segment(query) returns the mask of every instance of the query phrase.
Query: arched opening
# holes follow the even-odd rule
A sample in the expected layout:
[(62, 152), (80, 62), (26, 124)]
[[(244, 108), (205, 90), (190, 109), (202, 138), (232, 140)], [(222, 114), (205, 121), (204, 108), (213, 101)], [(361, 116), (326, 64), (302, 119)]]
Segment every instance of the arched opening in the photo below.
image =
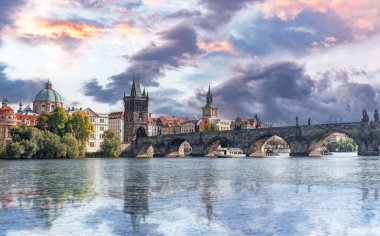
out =
[(136, 132), (136, 138), (147, 137), (147, 135), (146, 131), (143, 127), (139, 127)]
[(180, 157), (191, 156), (192, 152), (192, 148), (190, 143), (185, 139), (174, 139), (168, 144), (166, 157)]
[(289, 144), (282, 138), (276, 135), (267, 135), (256, 140), (251, 146), (249, 150), (249, 156), (252, 157), (256, 157), (275, 156), (289, 156), (290, 152)]
[(230, 148), (233, 146), (231, 142), (226, 138), (218, 138), (211, 140), (207, 145), (206, 147), (205, 154), (206, 157), (215, 157), (218, 150), (218, 149), (223, 148)]
[(358, 153), (358, 145), (357, 141), (345, 133), (338, 131), (334, 132), (333, 130), (329, 132), (317, 135), (310, 141), (309, 150), (309, 156), (313, 157), (333, 155), (335, 153), (341, 153), (345, 152)]
[(154, 156), (154, 148), (152, 144), (150, 143), (143, 143), (139, 148), (136, 157), (145, 158), (150, 158)]

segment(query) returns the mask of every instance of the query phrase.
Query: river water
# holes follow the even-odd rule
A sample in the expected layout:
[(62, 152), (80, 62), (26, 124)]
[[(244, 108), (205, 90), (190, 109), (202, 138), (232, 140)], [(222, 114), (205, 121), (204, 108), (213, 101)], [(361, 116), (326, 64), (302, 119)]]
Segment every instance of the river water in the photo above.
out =
[(11, 161), (0, 161), (0, 235), (68, 235), (73, 236), (102, 235), (380, 235), (380, 160), (363, 160), (354, 154), (340, 154), (331, 157), (315, 158), (294, 158), (284, 157), (229, 159), (195, 158), (119, 159), (55, 160)]

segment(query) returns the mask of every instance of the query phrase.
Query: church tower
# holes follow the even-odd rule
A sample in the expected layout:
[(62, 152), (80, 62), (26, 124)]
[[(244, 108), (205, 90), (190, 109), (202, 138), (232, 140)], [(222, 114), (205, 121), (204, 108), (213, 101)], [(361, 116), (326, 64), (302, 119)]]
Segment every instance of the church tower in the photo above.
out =
[(141, 91), (140, 83), (139, 79), (133, 78), (132, 86), (130, 96), (124, 96), (123, 101), (124, 99), (124, 115), (125, 113), (124, 120), (124, 142), (127, 143), (131, 142), (134, 138), (147, 136), (148, 124), (148, 108), (149, 98), (148, 93), (146, 93), (144, 88), (143, 94)]
[(212, 94), (210, 84), (209, 87), (207, 95), (207, 101), (206, 106), (202, 108), (202, 116), (203, 118), (214, 119), (218, 119), (218, 112), (217, 114), (218, 109), (213, 105), (213, 96)]

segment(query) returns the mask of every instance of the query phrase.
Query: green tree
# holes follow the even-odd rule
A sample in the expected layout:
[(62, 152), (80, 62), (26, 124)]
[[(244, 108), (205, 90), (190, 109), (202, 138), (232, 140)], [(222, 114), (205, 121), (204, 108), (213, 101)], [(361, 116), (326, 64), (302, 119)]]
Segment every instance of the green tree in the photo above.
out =
[(5, 146), (1, 146), (0, 144), (0, 158), (7, 158), (7, 150)]
[(67, 157), (70, 158), (75, 158), (79, 157), (79, 147), (77, 139), (71, 134), (70, 133), (66, 133), (61, 139), (61, 141), (62, 143), (67, 145)]
[(213, 123), (207, 123), (205, 126), (205, 131), (218, 131), (219, 129), (218, 125)]
[(121, 143), (121, 142), (117, 135), (115, 131), (111, 129), (110, 129), (104, 132), (104, 141), (101, 147), (102, 152), (105, 157), (117, 157), (120, 155)]
[(91, 122), (89, 117), (87, 113), (83, 111), (78, 111), (74, 113), (69, 118), (67, 127), (67, 131), (73, 134), (76, 139), (83, 144), (87, 141), (88, 141), (91, 135), (93, 134), (94, 130), (94, 126)]
[(36, 128), (40, 129), (41, 130), (47, 130), (49, 126), (48, 125), (49, 113), (45, 112), (44, 112), (40, 114), (36, 121)]
[(24, 153), (25, 153), (25, 149), (24, 146), (17, 142), (13, 142), (15, 143), (8, 144), (7, 147), (7, 156), (11, 158), (21, 158)]
[(69, 118), (69, 114), (61, 107), (57, 107), (48, 117), (47, 123), (48, 127), (48, 130), (55, 134), (62, 136), (66, 133), (66, 126), (68, 122)]

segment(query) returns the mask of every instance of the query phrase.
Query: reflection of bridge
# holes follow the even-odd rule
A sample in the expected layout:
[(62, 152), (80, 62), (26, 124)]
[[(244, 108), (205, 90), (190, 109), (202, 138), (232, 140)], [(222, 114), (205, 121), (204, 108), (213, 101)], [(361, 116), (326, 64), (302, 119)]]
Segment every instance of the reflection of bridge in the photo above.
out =
[(233, 147), (242, 149), (247, 156), (265, 156), (264, 145), (272, 136), (278, 136), (287, 142), (290, 148), (290, 156), (320, 156), (319, 148), (326, 137), (335, 132), (343, 133), (352, 138), (358, 144), (359, 148), (358, 155), (364, 156), (379, 155), (380, 132), (380, 122), (356, 122), (352, 123), (326, 124), (283, 127), (262, 128), (246, 130), (222, 131), (198, 132), (183, 134), (166, 135), (150, 137), (139, 137), (132, 144), (130, 149), (128, 155), (135, 157), (150, 156), (167, 156), (171, 157), (180, 156), (184, 156), (182, 145), (186, 140), (192, 147), (192, 156), (212, 156), (214, 152), (220, 145), (223, 147)]

